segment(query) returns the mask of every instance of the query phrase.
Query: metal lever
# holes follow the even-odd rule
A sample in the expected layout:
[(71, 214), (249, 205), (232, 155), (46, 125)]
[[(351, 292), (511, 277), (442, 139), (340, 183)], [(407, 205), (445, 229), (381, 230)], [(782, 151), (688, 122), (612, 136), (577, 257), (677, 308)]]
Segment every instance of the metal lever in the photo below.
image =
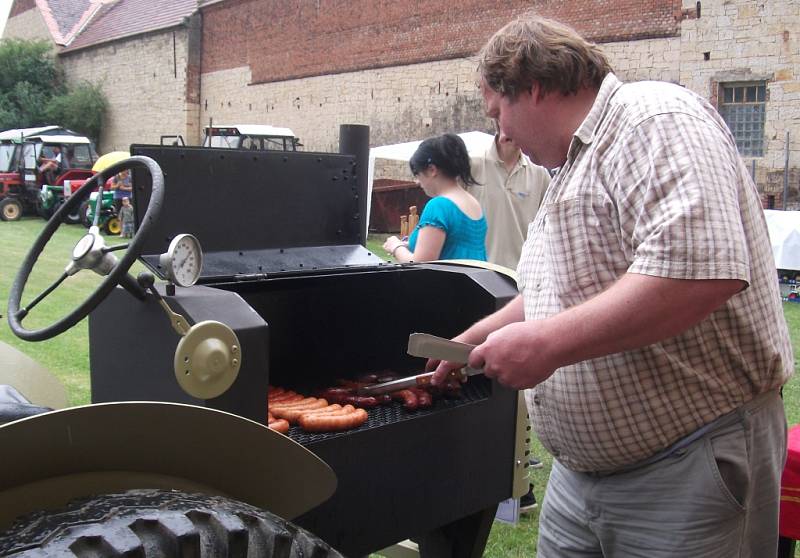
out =
[(137, 276), (137, 281), (144, 290), (150, 291), (167, 314), (173, 328), (181, 337), (175, 352), (173, 363), (176, 380), (182, 389), (191, 396), (200, 399), (209, 399), (220, 396), (228, 390), (236, 380), (241, 364), (241, 350), (238, 338), (233, 330), (225, 324), (212, 320), (202, 321), (189, 327), (185, 318), (181, 315), (173, 312), (154, 287), (155, 279), (151, 273), (143, 272)]
[(174, 330), (182, 337), (186, 335), (190, 329), (185, 318), (171, 309), (154, 287), (155, 279), (151, 273), (147, 272), (141, 272), (137, 277), (137, 281), (140, 286), (151, 293), (155, 297), (157, 301), (164, 310), (168, 317)]

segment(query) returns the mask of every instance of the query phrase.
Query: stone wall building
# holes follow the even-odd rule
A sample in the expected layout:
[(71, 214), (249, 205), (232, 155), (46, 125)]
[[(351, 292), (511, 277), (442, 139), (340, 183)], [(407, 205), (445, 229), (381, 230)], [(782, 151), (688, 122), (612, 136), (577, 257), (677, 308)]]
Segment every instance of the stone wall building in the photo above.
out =
[[(54, 33), (46, 21), (63, 3), (83, 5), (83, 27), (53, 40), (69, 79), (101, 83), (112, 105), (100, 145), (101, 150), (122, 149), (135, 142), (157, 142), (162, 134), (181, 134), (191, 143), (198, 143), (203, 125), (241, 123), (270, 124), (292, 128), (308, 150), (336, 150), (339, 123), (369, 124), (372, 145), (407, 141), (449, 131), (490, 130), (475, 83), (475, 55), (487, 38), (507, 21), (532, 10), (571, 24), (606, 50), (618, 75), (625, 80), (658, 79), (682, 84), (712, 101), (729, 123), (764, 195), (764, 206), (783, 207), (784, 167), (788, 158), (789, 206), (800, 206), (800, 4), (795, 0), (707, 0), (699, 3), (680, 0), (585, 0), (581, 1), (520, 0), (492, 3), (465, 0), (453, 5), (434, 0), (410, 2), (287, 0), (65, 0), (15, 0), (5, 36)], [(140, 25), (159, 13), (161, 26)]]
[[(195, 0), (14, 0), (3, 37), (42, 38), (53, 42), (68, 82), (74, 84), (85, 81), (100, 85), (108, 100), (108, 108), (98, 147), (100, 153), (116, 150), (127, 150), (132, 143), (159, 143), (161, 135), (180, 134), (196, 142), (200, 136), (199, 94), (200, 29), (201, 17)], [(79, 13), (75, 29), (68, 33), (59, 33), (69, 13)]]

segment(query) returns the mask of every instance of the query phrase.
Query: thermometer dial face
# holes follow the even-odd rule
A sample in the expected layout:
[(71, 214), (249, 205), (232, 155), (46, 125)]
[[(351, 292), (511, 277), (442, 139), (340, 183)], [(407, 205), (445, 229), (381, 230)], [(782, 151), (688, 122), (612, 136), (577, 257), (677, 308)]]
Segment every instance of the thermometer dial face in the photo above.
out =
[(178, 286), (187, 287), (195, 284), (201, 274), (203, 257), (201, 248), (199, 242), (193, 235), (187, 234), (182, 234), (175, 237), (170, 244), (167, 254), (167, 267), (166, 271), (170, 279)]

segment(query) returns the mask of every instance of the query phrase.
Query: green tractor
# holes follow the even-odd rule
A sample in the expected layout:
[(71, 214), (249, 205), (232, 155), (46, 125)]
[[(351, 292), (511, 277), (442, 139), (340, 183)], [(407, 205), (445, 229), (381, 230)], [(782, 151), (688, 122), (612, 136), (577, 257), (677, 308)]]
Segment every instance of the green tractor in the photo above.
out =
[[(60, 207), (69, 196), (86, 181), (85, 179), (73, 180), (62, 180), (62, 185), (52, 185), (46, 184), (41, 187), (37, 207), (38, 214), (45, 219), (49, 219)], [(77, 209), (65, 216), (65, 223), (72, 224), (82, 223), (81, 214)]]
[[(121, 223), (114, 205), (114, 192), (109, 188), (103, 189), (101, 206), (97, 225), (104, 233), (111, 235), (118, 235), (121, 231)], [(81, 204), (78, 211), (79, 219), (86, 227), (91, 227), (94, 221), (97, 205), (98, 192), (96, 190), (90, 194), (90, 198)]]

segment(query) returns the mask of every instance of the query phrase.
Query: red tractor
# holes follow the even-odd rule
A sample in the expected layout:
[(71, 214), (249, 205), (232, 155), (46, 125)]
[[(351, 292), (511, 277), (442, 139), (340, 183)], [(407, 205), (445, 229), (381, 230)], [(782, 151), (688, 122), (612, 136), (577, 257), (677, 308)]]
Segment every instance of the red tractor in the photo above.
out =
[[(91, 168), (98, 156), (89, 138), (73, 135), (36, 135), (26, 137), (23, 143), (8, 142), (14, 149), (5, 148), (10, 152), (7, 157), (8, 172), (0, 174), (0, 220), (13, 221), (20, 219), (24, 213), (37, 213), (48, 218), (63, 201), (63, 188), (66, 181), (84, 181), (94, 174)], [(76, 211), (74, 222), (79, 222), (79, 217)], [(54, 196), (49, 199), (49, 192)], [(58, 188), (57, 194), (53, 186)]]

